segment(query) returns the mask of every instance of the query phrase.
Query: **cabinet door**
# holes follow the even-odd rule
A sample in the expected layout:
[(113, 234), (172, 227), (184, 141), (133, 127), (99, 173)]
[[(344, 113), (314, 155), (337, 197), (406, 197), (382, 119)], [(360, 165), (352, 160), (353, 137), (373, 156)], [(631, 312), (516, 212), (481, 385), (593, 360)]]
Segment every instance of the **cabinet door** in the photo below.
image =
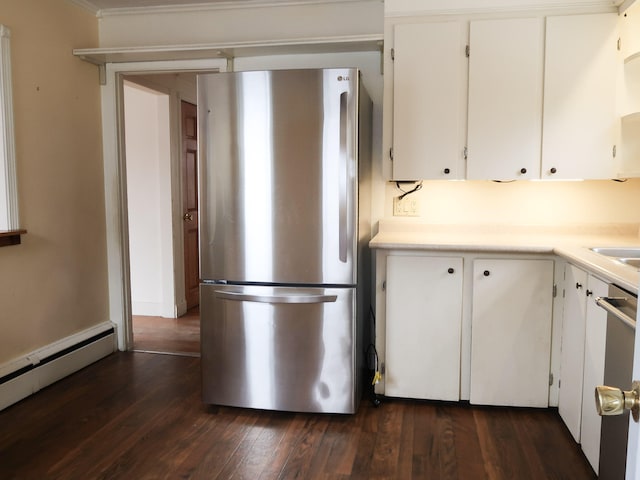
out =
[(505, 180), (539, 178), (540, 174), (541, 151), (543, 60), (543, 20), (539, 18), (472, 21), (470, 25), (470, 35), (467, 178)]
[(407, 256), (387, 256), (385, 395), (392, 396), (454, 401), (459, 400), (460, 380), (460, 349), (462, 294), (462, 258)]
[(567, 427), (576, 441), (580, 442), (580, 433), (582, 402), (585, 334), (586, 298), (587, 273), (571, 265), (567, 265), (565, 272), (565, 292), (561, 347), (560, 381), (559, 400), (559, 413)]
[(597, 179), (614, 178), (617, 173), (614, 156), (614, 146), (619, 135), (620, 123), (616, 113), (617, 58), (617, 14), (606, 14), (547, 17), (542, 150), (542, 178), (573, 179)]
[(461, 110), (466, 103), (465, 39), (461, 22), (434, 22), (423, 24), (401, 24), (395, 26), (394, 31), (393, 144), (393, 178), (398, 180), (462, 178), (463, 124)]
[(604, 371), (606, 336), (606, 330), (607, 312), (595, 303), (595, 298), (607, 296), (608, 292), (608, 284), (594, 277), (589, 276), (588, 283), (588, 294), (586, 308), (586, 325), (585, 338), (581, 428), (581, 443), (583, 452), (597, 474), (599, 467), (600, 436), (601, 428), (601, 418), (596, 411), (594, 397), (594, 391), (596, 386), (604, 384)]
[(471, 360), (471, 379), (470, 402), (476, 404), (541, 407), (548, 407), (552, 306), (553, 260), (516, 260), (510, 259), (488, 260), (474, 260), (473, 271)]

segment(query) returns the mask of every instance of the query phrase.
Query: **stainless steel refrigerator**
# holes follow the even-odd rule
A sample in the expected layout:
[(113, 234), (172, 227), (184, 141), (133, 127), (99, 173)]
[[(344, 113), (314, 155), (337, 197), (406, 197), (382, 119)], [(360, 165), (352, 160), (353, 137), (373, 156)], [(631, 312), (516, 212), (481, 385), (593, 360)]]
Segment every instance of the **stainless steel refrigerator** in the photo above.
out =
[(203, 399), (205, 403), (262, 409), (307, 412), (355, 413), (361, 396), (365, 353), (365, 321), (370, 308), (370, 259), (367, 245), (370, 238), (370, 185), (371, 103), (361, 84), (358, 69), (324, 69), (240, 72), (208, 74), (198, 76), (201, 299), (201, 344)]

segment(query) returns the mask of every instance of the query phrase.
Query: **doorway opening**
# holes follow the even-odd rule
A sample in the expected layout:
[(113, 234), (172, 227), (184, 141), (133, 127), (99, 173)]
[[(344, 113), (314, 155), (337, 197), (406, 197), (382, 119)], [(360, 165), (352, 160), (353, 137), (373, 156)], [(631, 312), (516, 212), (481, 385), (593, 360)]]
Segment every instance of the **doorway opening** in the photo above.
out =
[(131, 297), (132, 337), (132, 349), (137, 351), (194, 356), (199, 356), (200, 343), (198, 283), (197, 152), (196, 73), (171, 73), (169, 74), (127, 75), (123, 79), (124, 126), (123, 130), (126, 176), (129, 261), (129, 278)]

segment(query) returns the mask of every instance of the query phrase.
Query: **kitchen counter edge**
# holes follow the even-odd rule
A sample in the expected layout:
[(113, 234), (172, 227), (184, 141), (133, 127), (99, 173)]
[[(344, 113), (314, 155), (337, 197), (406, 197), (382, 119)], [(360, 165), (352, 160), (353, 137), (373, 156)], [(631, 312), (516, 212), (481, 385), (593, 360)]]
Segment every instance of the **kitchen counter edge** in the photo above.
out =
[(368, 243), (372, 249), (400, 250), (412, 250), (437, 253), (454, 252), (480, 254), (484, 253), (521, 254), (553, 254), (609, 283), (613, 283), (637, 295), (640, 287), (640, 271), (613, 258), (593, 252), (590, 248), (599, 247), (640, 247), (640, 239), (633, 229), (619, 229), (614, 233), (606, 233), (602, 231), (556, 232), (541, 232), (537, 229), (529, 229), (517, 228), (512, 231), (502, 228), (465, 229), (456, 226), (449, 229), (440, 227), (421, 231), (417, 229), (381, 231)]

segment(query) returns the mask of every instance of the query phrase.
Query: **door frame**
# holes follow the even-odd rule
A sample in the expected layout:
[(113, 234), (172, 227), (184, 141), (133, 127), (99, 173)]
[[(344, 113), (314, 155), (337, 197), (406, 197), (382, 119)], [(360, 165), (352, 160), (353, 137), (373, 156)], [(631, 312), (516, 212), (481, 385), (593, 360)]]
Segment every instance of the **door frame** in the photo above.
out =
[[(227, 71), (227, 63), (226, 59), (206, 59), (202, 60), (176, 60), (156, 62), (140, 62), (110, 63), (105, 65), (105, 83), (101, 88), (102, 127), (105, 201), (105, 218), (107, 250), (109, 318), (116, 326), (118, 349), (123, 351), (131, 348), (133, 341), (131, 303), (130, 268), (128, 246), (129, 241), (127, 200), (124, 119), (123, 77), (127, 75), (161, 73), (201, 71), (205, 72)], [(172, 164), (178, 160), (174, 158), (176, 148), (171, 147)], [(176, 134), (172, 129), (172, 146)], [(183, 248), (181, 239), (179, 239), (181, 252)]]

